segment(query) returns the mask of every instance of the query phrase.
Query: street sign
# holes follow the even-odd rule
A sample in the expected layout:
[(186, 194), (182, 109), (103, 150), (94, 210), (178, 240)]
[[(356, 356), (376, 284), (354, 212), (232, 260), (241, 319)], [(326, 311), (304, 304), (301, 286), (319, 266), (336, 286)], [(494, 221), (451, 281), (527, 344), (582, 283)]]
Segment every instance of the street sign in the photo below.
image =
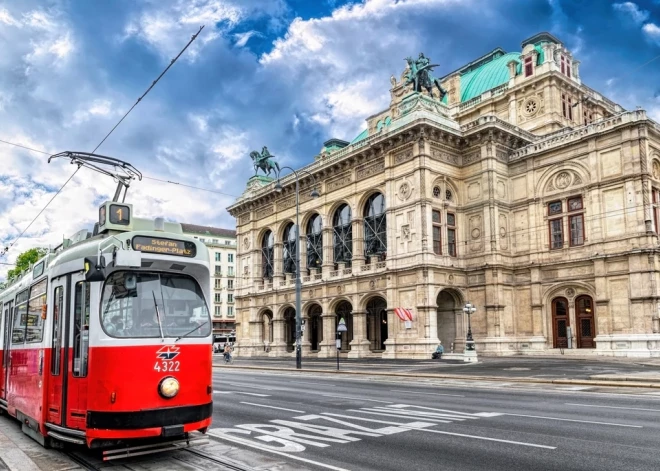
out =
[(338, 324), (337, 328), (337, 332), (347, 332), (348, 329), (347, 328), (344, 318), (341, 318)]
[(339, 351), (341, 348), (341, 339), (336, 339), (336, 347)]

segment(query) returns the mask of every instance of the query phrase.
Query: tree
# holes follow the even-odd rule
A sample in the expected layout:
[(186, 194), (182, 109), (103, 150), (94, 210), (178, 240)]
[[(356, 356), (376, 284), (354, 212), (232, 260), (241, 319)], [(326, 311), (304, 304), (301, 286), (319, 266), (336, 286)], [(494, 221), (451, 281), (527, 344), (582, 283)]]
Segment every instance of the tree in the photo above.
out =
[(43, 248), (32, 248), (22, 253), (17, 257), (15, 267), (7, 272), (7, 281), (12, 281), (20, 276), (24, 272), (29, 269), (30, 265), (35, 263), (47, 253), (47, 249)]

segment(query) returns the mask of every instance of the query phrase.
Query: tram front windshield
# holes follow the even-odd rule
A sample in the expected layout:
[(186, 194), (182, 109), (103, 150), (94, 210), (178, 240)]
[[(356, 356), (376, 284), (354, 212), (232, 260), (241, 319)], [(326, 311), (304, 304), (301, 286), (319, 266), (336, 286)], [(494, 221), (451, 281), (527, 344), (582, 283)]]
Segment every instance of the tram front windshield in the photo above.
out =
[(119, 271), (110, 275), (105, 282), (102, 297), (101, 321), (104, 331), (112, 337), (151, 338), (180, 337), (207, 337), (211, 334), (210, 316), (199, 284), (191, 277), (173, 274), (124, 271)]

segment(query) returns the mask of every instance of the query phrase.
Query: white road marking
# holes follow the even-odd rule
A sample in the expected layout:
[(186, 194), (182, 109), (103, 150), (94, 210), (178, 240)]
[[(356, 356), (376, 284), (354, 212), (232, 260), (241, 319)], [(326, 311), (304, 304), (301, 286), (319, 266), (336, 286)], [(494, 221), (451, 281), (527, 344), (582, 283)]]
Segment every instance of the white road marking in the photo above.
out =
[(314, 382), (294, 381), (287, 381), (287, 384), (302, 384), (320, 386), (335, 386), (334, 384), (326, 383)]
[(227, 384), (243, 388), (255, 389), (262, 390), (267, 390), (278, 389), (276, 388), (260, 386), (257, 386), (241, 383), (228, 382), (224, 383)]
[(453, 415), (457, 415), (469, 417), (473, 416), (474, 414), (444, 409), (433, 408), (429, 407), (412, 405), (402, 404), (397, 404), (390, 407), (400, 409), (406, 409), (413, 408), (433, 411), (436, 412), (449, 413)]
[(569, 405), (585, 407), (604, 408), (615, 409), (630, 410), (647, 411), (660, 412), (660, 409), (637, 408), (626, 407), (612, 406), (595, 405), (589, 404), (567, 403), (565, 403), (565, 405)]
[(271, 395), (263, 394), (252, 393), (239, 391), (217, 391), (213, 390), (214, 394), (241, 394), (259, 397), (271, 397)]
[(214, 432), (213, 428), (206, 433), (208, 434), (224, 440), (230, 441), (261, 450), (263, 450), (292, 459), (312, 464), (317, 466), (336, 471), (351, 471), (346, 469), (337, 467), (327, 464), (286, 453), (266, 448), (249, 442), (236, 437), (229, 436), (219, 432)]
[[(376, 415), (397, 418), (403, 418), (410, 419), (411, 417), (410, 415), (391, 413), (371, 411), (363, 409), (350, 409), (347, 411), (354, 412), (365, 414)], [(452, 423), (451, 421), (424, 417), (424, 421), (425, 420), (432, 422), (445, 423)]]
[(481, 413), (476, 413), (473, 415), (486, 418), (496, 417), (499, 416), (504, 415), (503, 413), (491, 412), (479, 412)]
[(523, 442), (492, 438), (488, 437), (478, 436), (456, 433), (442, 431), (436, 430), (422, 429), (418, 431), (432, 433), (476, 439), (490, 441), (512, 444), (531, 447), (549, 449), (553, 450), (557, 448), (556, 447)]
[(339, 398), (363, 401), (375, 402), (389, 404), (393, 404), (393, 402), (389, 401), (376, 400), (357, 397), (344, 396), (336, 395), (324, 394), (320, 394), (320, 396), (327, 397)]
[(391, 390), (389, 391), (396, 392), (397, 392), (409, 394), (428, 395), (437, 396), (443, 396), (462, 397), (466, 397), (463, 395), (454, 394), (442, 393), (431, 393), (419, 392), (404, 390)]
[(305, 413), (305, 411), (296, 410), (292, 409), (284, 408), (253, 403), (247, 402), (239, 402), (242, 404), (250, 405), (260, 407), (274, 409), (292, 412), (299, 413)]
[(561, 390), (570, 391), (577, 391), (593, 389), (593, 387), (589, 386), (566, 386), (564, 387), (558, 387), (557, 389)]
[[(408, 427), (411, 430), (415, 430), (424, 432), (428, 432), (446, 435), (450, 435), (476, 439), (520, 445), (554, 450), (557, 447), (529, 443), (525, 442), (520, 442), (494, 438), (447, 432), (422, 428)], [(402, 427), (406, 427), (405, 423), (380, 420), (362, 418), (332, 413), (322, 413), (322, 415), (326, 415), (336, 417), (348, 418), (350, 419), (394, 425)]]
[(632, 428), (643, 428), (642, 426), (614, 423), (601, 422), (595, 421), (591, 421), (572, 419), (560, 418), (541, 416), (529, 415), (519, 414), (503, 413), (503, 415), (533, 418), (552, 420), (574, 422), (592, 424), (605, 425), (625, 427)]

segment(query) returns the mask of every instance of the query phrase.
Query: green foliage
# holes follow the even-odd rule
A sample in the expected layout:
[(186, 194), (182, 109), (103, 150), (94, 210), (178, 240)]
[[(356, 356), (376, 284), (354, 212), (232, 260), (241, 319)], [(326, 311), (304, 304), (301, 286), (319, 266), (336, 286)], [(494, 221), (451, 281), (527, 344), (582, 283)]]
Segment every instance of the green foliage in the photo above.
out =
[(30, 265), (35, 263), (44, 256), (48, 251), (44, 248), (32, 248), (20, 254), (16, 260), (16, 266), (7, 272), (7, 280), (12, 281), (20, 276), (24, 272), (29, 269)]

